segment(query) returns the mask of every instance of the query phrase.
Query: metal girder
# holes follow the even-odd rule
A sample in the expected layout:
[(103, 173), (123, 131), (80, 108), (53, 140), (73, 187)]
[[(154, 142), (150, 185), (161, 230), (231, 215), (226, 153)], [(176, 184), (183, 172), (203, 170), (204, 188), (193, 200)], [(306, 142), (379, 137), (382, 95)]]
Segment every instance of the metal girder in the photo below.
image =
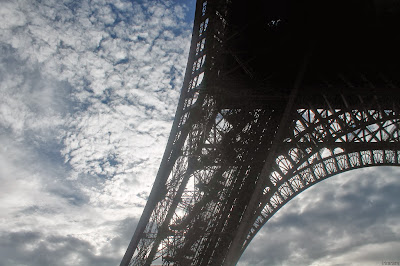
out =
[[(184, 82), (174, 122), (160, 168), (144, 211), (121, 265), (148, 265), (160, 258), (165, 265), (234, 265), (260, 228), (288, 201), (312, 185), (331, 176), (357, 168), (384, 165), (400, 165), (400, 95), (399, 90), (400, 56), (396, 44), (400, 44), (396, 35), (386, 37), (400, 23), (392, 17), (387, 18), (386, 12), (398, 14), (399, 10), (383, 2), (376, 6), (377, 13), (372, 12), (374, 6), (368, 1), (345, 0), (329, 1), (330, 11), (313, 0), (304, 1), (304, 7), (296, 1), (257, 1), (247, 2), (231, 0), (197, 0), (191, 47)], [(387, 49), (367, 50), (374, 47), (383, 48), (374, 40), (359, 51), (354, 50), (359, 42), (356, 38), (371, 39), (370, 30), (375, 27), (380, 31), (371, 37), (382, 37), (392, 41)], [(327, 18), (337, 15), (336, 11), (343, 13), (343, 22), (336, 24)], [(348, 38), (349, 48), (338, 41), (339, 36)], [(388, 63), (380, 58), (388, 55), (389, 50), (394, 52)], [(379, 20), (371, 27), (372, 14), (378, 14)], [(331, 35), (319, 32), (321, 26), (326, 26)], [(363, 10), (356, 17), (350, 16), (352, 10)], [(320, 25), (309, 24), (314, 19), (321, 19)], [(361, 30), (352, 38), (350, 30)], [(321, 14), (314, 14), (308, 10), (320, 10)], [(263, 42), (260, 37), (268, 38), (268, 42)], [(371, 52), (364, 58), (361, 54)]]

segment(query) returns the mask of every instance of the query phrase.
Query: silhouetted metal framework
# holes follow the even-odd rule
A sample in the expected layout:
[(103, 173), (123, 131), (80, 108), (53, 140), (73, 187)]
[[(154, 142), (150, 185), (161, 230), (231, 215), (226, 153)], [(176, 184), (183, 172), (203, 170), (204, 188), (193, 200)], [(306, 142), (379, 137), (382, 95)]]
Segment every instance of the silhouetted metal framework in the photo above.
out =
[(233, 0), (197, 0), (191, 47), (183, 87), (174, 122), (162, 162), (146, 206), (121, 265), (149, 265), (161, 257), (163, 265), (234, 265), (257, 232), (284, 204), (309, 187), (331, 176), (353, 169), (372, 166), (400, 164), (400, 157), (399, 28), (399, 1), (393, 0), (308, 0), (304, 1), (290, 0), (241, 1)]

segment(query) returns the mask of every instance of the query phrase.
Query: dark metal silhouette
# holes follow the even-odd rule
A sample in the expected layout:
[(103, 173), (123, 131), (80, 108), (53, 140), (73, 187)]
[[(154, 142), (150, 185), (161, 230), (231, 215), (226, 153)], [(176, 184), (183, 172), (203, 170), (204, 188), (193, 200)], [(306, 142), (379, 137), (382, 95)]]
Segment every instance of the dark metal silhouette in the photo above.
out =
[(350, 170), (363, 167), (400, 164), (400, 80), (399, 1), (393, 0), (304, 0), (247, 1), (227, 0), (198, 0), (197, 4), (190, 52), (183, 87), (174, 122), (162, 162), (146, 206), (121, 265), (151, 265), (153, 261), (161, 258), (164, 265), (234, 265), (257, 232), (284, 204), (309, 187), (331, 176)]

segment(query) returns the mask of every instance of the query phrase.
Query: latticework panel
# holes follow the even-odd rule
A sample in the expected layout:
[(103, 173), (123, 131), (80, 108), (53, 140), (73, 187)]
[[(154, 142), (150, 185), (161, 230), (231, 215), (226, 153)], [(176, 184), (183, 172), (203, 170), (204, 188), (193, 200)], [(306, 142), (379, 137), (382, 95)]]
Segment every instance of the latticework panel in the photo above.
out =
[(264, 192), (259, 204), (257, 212), (254, 216), (254, 223), (242, 247), (242, 252), (263, 225), (285, 204), (298, 194), (316, 183), (334, 175), (357, 168), (385, 165), (393, 166), (400, 165), (400, 119), (398, 99), (388, 100), (375, 97), (368, 103), (361, 98), (359, 104), (351, 108), (331, 109), (329, 101), (325, 98), (326, 109), (298, 109), (292, 121), (292, 125), (277, 154), (275, 161), (269, 175), (270, 186), (264, 187)]
[(169, 228), (170, 223), (178, 221), (181, 217), (186, 215), (192, 205), (198, 200), (199, 194), (194, 188), (194, 180), (203, 179), (208, 175), (207, 171), (197, 171), (198, 165), (198, 158), (202, 156), (202, 151), (208, 144), (204, 144), (205, 134), (210, 128), (217, 114), (215, 100), (206, 94), (205, 71), (211, 72), (207, 77), (209, 80), (213, 76), (211, 71), (215, 62), (211, 57), (207, 58), (208, 52), (218, 53), (219, 41), (223, 34), (223, 22), (216, 11), (217, 2), (211, 3), (205, 1), (197, 1), (195, 20), (189, 57), (183, 86), (169, 140), (151, 193), (140, 221), (126, 253), (120, 265), (149, 265), (160, 257), (164, 257), (164, 263), (169, 264), (168, 259), (181, 244), (185, 232), (172, 232)]
[(267, 110), (240, 110), (220, 110), (207, 131), (202, 146), (201, 155), (196, 157), (196, 166), (193, 175), (197, 199), (179, 218), (175, 219), (169, 227), (174, 234), (182, 238), (182, 243), (167, 260), (178, 265), (205, 265), (222, 263), (223, 258), (232, 240), (232, 234), (240, 220), (240, 216), (245, 207), (244, 202), (248, 201), (250, 195), (245, 191), (251, 191), (260, 170), (263, 166), (266, 152), (264, 148), (269, 146), (270, 138), (274, 134), (267, 129), (276, 127), (276, 123), (272, 118), (272, 112)]
[[(337, 24), (325, 20), (324, 25), (334, 27), (334, 40), (314, 30), (309, 19), (302, 19), (314, 5), (314, 1), (306, 1), (307, 5), (298, 5), (296, 1), (275, 6), (273, 1), (248, 2), (229, 0), (198, 0), (189, 59), (177, 112), (162, 162), (143, 214), (121, 265), (150, 265), (156, 260), (162, 260), (163, 265), (233, 265), (259, 230), (283, 205), (312, 185), (331, 176), (357, 168), (384, 165), (400, 165), (400, 127), (398, 70), (395, 60), (378, 71), (382, 62), (377, 55), (370, 61), (354, 57), (347, 62), (347, 56), (355, 50), (345, 50), (345, 55), (338, 50), (326, 60), (321, 56), (336, 49), (341, 32), (336, 30)], [(340, 28), (348, 33), (346, 22), (356, 23), (356, 30), (372, 13), (369, 6), (367, 12), (359, 17), (347, 16)], [(269, 35), (268, 43), (259, 42), (259, 36)], [(355, 11), (361, 2), (350, 0)], [(330, 5), (340, 10), (341, 6), (332, 1)]]

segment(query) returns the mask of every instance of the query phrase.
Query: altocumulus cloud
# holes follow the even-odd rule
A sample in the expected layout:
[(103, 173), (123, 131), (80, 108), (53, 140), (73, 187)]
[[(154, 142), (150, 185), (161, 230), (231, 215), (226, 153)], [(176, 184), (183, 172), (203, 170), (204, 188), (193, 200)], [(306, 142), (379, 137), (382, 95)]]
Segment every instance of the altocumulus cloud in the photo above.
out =
[(174, 114), (187, 58), (192, 24), (193, 1), (184, 4), (173, 1), (2, 1), (0, 11), (0, 206), (0, 265), (114, 265), (118, 264), (133, 232), (135, 225), (152, 184), (166, 141)]

